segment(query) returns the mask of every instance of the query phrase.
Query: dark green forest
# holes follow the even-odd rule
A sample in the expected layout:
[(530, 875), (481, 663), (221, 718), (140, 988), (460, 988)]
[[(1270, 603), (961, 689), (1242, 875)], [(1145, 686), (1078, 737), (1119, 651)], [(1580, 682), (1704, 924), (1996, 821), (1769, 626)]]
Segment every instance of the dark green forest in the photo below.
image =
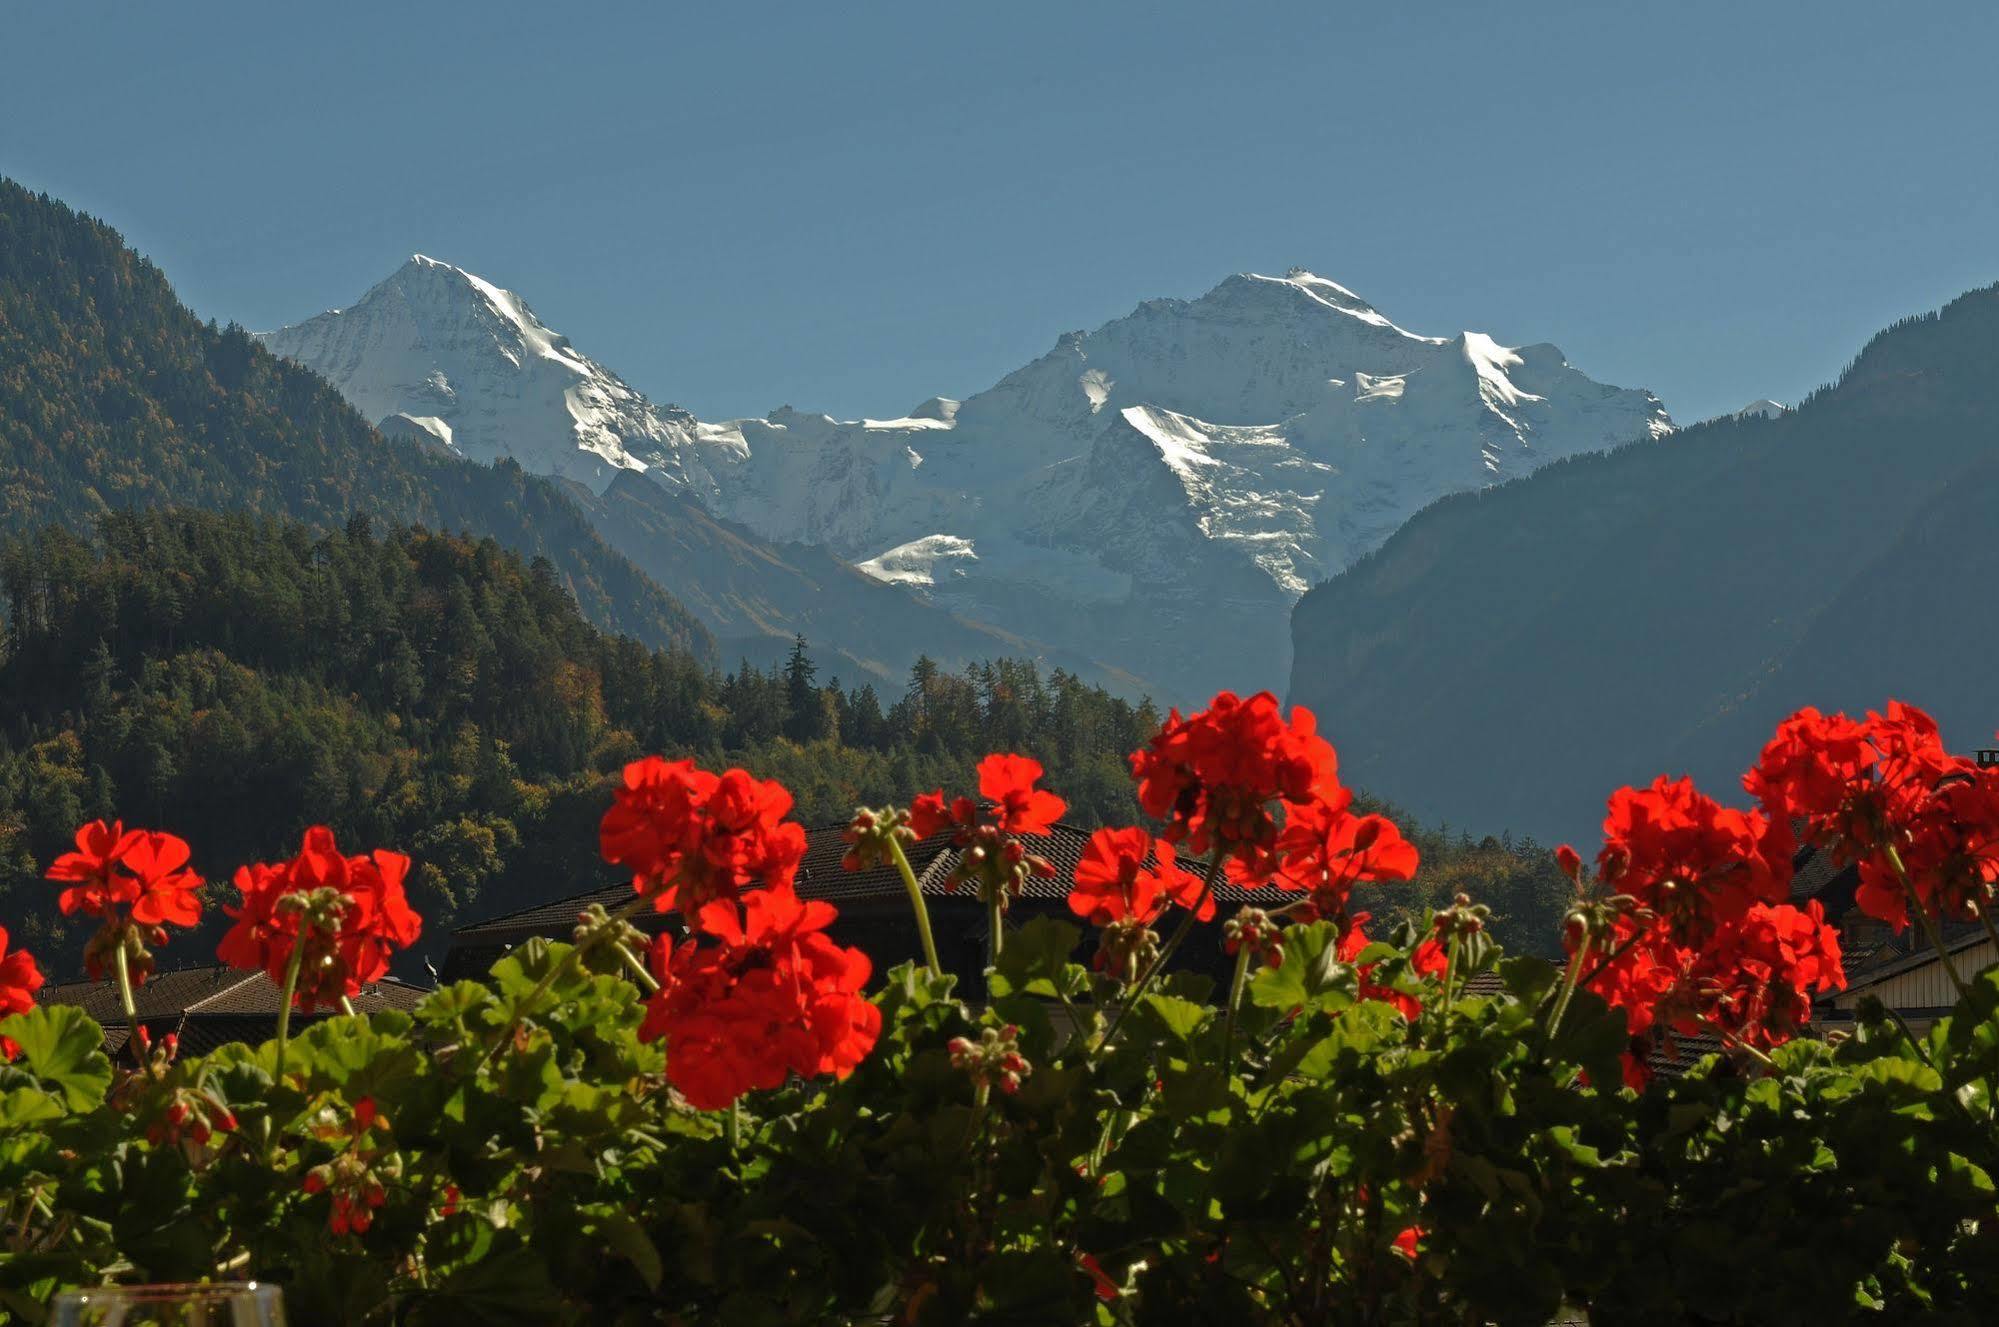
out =
[(527, 474), (509, 460), (491, 468), (384, 439), (320, 377), (272, 355), (239, 328), (204, 323), (180, 303), (160, 270), (128, 248), (111, 227), (0, 177), (0, 533), (21, 533), (55, 520), (82, 529), (107, 511), (170, 505), (247, 510), (335, 530), (357, 509), (390, 521), (476, 531), (530, 557), (543, 556), (592, 620), (650, 643), (711, 652), (710, 634), (688, 610), (601, 540), (575, 505), (550, 482)]
[[(743, 765), (792, 787), (806, 824), (844, 820), (854, 805), (898, 801), (933, 785), (970, 789), (975, 761), (995, 748), (1037, 755), (1081, 826), (1137, 818), (1124, 760), (1161, 717), (1058, 670), (1044, 677), (1030, 662), (999, 661), (952, 673), (919, 661), (900, 696), (820, 675), (803, 640), (782, 668), (718, 671), (691, 654), (604, 633), (583, 618), (547, 560), (525, 561), (495, 543), (353, 518), (333, 534), (246, 514), (164, 511), (107, 513), (90, 539), (57, 526), (8, 541), (0, 558), (6, 620), (0, 681), (0, 917), (44, 954), (75, 953), (40, 871), (82, 819), (114, 815), (186, 836), (206, 879), (225, 882), (235, 864), (287, 851), (307, 824), (324, 820), (353, 846), (395, 845), (418, 859), (413, 901), (430, 921), (424, 950), (440, 953), (451, 925), (606, 881), (594, 828), (621, 763), (650, 751)], [(1552, 937), (1562, 882), (1536, 846), (1431, 832), (1415, 834), (1427, 861), (1419, 886), (1376, 896), (1376, 907), (1441, 899), (1460, 886), (1489, 899), (1528, 947)]]

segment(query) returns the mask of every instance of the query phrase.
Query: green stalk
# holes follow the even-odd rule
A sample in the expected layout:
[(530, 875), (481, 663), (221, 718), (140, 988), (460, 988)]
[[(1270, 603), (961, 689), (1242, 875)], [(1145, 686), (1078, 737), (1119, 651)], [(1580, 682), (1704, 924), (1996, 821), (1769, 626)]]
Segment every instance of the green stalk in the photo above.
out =
[(731, 1101), (725, 1121), (725, 1136), (732, 1157), (739, 1153), (741, 1145), (742, 1129), (742, 1112), (739, 1099)]
[(651, 993), (656, 993), (661, 989), (659, 981), (654, 977), (644, 964), (623, 942), (619, 941), (614, 945), (622, 962), (642, 988)]
[(1107, 1049), (1127, 1014), (1188, 937), (1202, 908), (1206, 903), (1220, 874), (1225, 855), (1224, 845), (1217, 843), (1213, 850), (1200, 893), (1172, 935), (1117, 1012), (1100, 1045), (1100, 1049)]
[(1231, 1062), (1239, 1010), (1246, 985), (1252, 947), (1244, 943), (1239, 945), (1232, 976), (1225, 1021), (1225, 1036), (1222, 1060), (1225, 1070)]
[(996, 890), (988, 901), (989, 933), (989, 966), (996, 966), (1003, 948), (1004, 906), (1004, 894)]
[(651, 902), (651, 896), (638, 893), (631, 901), (609, 916), (606, 927), (592, 933), (591, 942), (574, 946), (544, 976), (516, 1008), (515, 1015), (499, 1039), (494, 1042), (482, 1059), (482, 1065), (496, 1058), (502, 1048), (514, 1039), (528, 1014), (559, 978), (575, 967), (597, 937), (614, 929), (614, 924), (628, 921)]
[(1969, 987), (1958, 972), (1951, 960), (1935, 922), (1917, 896), (1912, 880), (1896, 847), (1890, 843), (1884, 846), (1887, 857), (1903, 887), (1910, 908), (1915, 914), (1926, 936), (1936, 951), (1944, 970), (1962, 998), (1970, 994)]
[(286, 1059), (288, 1040), (288, 1030), (305, 949), (304, 937), (303, 932), (295, 938), (282, 987), (282, 1001), (276, 1028), (276, 1069), (274, 1079), (282, 1081)]
[(1443, 984), (1443, 1009), (1447, 1012), (1453, 1001), (1452, 993), (1458, 965), (1461, 937), (1454, 925), (1447, 949), (1447, 964)]
[(1585, 921), (1583, 936), (1566, 969), (1558, 998), (1550, 1019), (1546, 1035), (1546, 1045), (1552, 1045), (1579, 980), (1582, 963), (1592, 946), (1595, 936)]
[(135, 1066), (142, 1067), (145, 1063), (140, 1045), (140, 1026), (136, 1009), (136, 1003), (127, 960), (127, 951), (130, 940), (129, 934), (121, 938), (114, 952), (114, 970), (122, 1006), (127, 1018), (128, 1036), (127, 1040)]
[(927, 907), (918, 882), (900, 842), (891, 834), (887, 839), (890, 856), (902, 879), (912, 906), (926, 962), (934, 978), (942, 979), (943, 971), (938, 956)]

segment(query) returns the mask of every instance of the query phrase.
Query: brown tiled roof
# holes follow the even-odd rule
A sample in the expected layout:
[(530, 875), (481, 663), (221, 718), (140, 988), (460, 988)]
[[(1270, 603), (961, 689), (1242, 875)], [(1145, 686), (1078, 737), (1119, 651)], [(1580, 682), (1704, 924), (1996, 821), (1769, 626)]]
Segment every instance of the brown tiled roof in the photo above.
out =
[(1647, 1057), (1648, 1065), (1657, 1073), (1676, 1077), (1683, 1074), (1700, 1060), (1723, 1050), (1720, 1037), (1704, 1034), (1668, 1036), (1662, 1044), (1656, 1045)]
[[(907, 893), (897, 869), (886, 865), (849, 873), (840, 865), (848, 846), (840, 839), (847, 822), (810, 827), (796, 885), (800, 897), (842, 904), (902, 901)], [(527, 907), (465, 926), (454, 932), (455, 947), (509, 945), (536, 935), (566, 939), (579, 912), (595, 902), (614, 910), (632, 898), (630, 883), (621, 882)], [(1054, 878), (1030, 878), (1023, 891), (1024, 899), (1057, 902), (1066, 899), (1091, 832), (1059, 822), (1048, 836), (1027, 839), (1031, 849), (1050, 860), (1057, 870)], [(945, 833), (921, 841), (906, 851), (913, 871), (926, 897), (948, 896), (946, 881), (958, 856)], [(1292, 897), (1274, 889), (1247, 890), (1224, 879), (1217, 882), (1214, 896), (1223, 906), (1283, 902)], [(656, 932), (667, 924), (667, 918), (644, 912), (633, 920), (643, 931)], [(1199, 863), (1182, 864), (1199, 871)]]
[(1483, 971), (1475, 974), (1466, 981), (1462, 989), (1462, 994), (1470, 996), (1489, 997), (1504, 994), (1507, 989), (1505, 983), (1496, 971)]
[[(157, 972), (133, 991), (139, 1019), (155, 1034), (176, 1033), (186, 1054), (201, 1053), (231, 1041), (260, 1042), (273, 1036), (283, 992), (264, 972), (246, 973), (215, 965)], [(108, 981), (63, 983), (40, 992), (40, 1003), (79, 1006), (104, 1028), (107, 1053), (117, 1055), (128, 1039), (127, 1021), (115, 984)], [(391, 978), (364, 986), (353, 1002), (358, 1013), (371, 1013), (386, 1009), (410, 1009), (428, 993), (426, 989)], [(313, 1014), (294, 1017), (294, 1028), (313, 1020)]]
[[(271, 985), (263, 973), (244, 973), (217, 964), (183, 969), (158, 971), (134, 989), (134, 1002), (141, 1019), (181, 1013), (196, 1005), (215, 998), (237, 987), (260, 981), (267, 986)], [(125, 1015), (115, 981), (101, 980), (64, 983), (44, 990), (39, 997), (41, 1003), (77, 1005), (100, 1023), (125, 1022)], [(278, 994), (272, 987), (273, 1009)]]

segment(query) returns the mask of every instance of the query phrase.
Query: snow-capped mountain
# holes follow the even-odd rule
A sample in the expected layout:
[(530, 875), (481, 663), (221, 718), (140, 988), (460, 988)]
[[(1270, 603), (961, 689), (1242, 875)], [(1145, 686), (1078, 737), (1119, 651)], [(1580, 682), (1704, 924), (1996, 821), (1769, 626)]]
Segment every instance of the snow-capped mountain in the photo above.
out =
[(531, 471), (579, 480), (602, 492), (619, 469), (668, 471), (692, 417), (671, 407), (658, 407), (547, 328), (518, 296), (452, 265), (418, 254), (352, 305), (260, 337), (271, 350), (315, 369), (384, 432), (432, 442), (485, 463), (509, 455)]
[(1475, 331), (1444, 339), (1405, 332), (1350, 290), (1309, 272), (1232, 276), (1198, 300), (1154, 300), (1091, 333), (1065, 333), (1048, 353), (964, 402), (935, 397), (899, 418), (844, 421), (783, 408), (764, 419), (703, 423), (680, 409), (656, 407), (539, 323), (516, 296), (444, 264), (417, 258), (353, 307), (271, 335), (270, 346), (322, 372), (373, 418), (409, 416), (407, 426), (478, 458), (510, 453), (529, 469), (566, 474), (601, 490), (619, 469), (641, 470), (767, 539), (822, 545), (881, 580), (911, 587), (967, 616), (1107, 662), (1143, 679), (1162, 697), (1185, 701), (1217, 686), (1282, 686), (1289, 665), (1288, 606), (1308, 587), (1374, 549), (1415, 512), (1441, 496), (1524, 474), (1556, 458), (1667, 434), (1673, 426), (1655, 396), (1592, 382), (1549, 344), (1510, 349)]

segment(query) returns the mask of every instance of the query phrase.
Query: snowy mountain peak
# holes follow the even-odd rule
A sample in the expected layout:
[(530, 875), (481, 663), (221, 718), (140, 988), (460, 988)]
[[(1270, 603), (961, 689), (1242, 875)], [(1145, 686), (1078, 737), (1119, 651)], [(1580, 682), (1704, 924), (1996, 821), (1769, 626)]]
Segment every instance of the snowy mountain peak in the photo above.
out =
[(1281, 686), (1288, 664), (1288, 605), (1307, 588), (1377, 547), (1414, 512), (1441, 496), (1524, 474), (1558, 457), (1666, 435), (1673, 424), (1650, 393), (1594, 383), (1547, 343), (1511, 348), (1478, 331), (1431, 337), (1403, 329), (1351, 289), (1308, 270), (1230, 276), (1196, 299), (1154, 299), (1092, 331), (1063, 333), (1047, 353), (964, 401), (933, 397), (902, 416), (845, 421), (785, 406), (762, 418), (710, 423), (648, 401), (540, 322), (516, 295), (448, 264), (418, 256), (352, 307), (270, 335), (272, 348), (320, 370), (375, 420), (399, 414), (395, 430), (483, 458), (509, 454), (531, 469), (574, 477), (601, 491), (620, 468), (642, 472), (772, 541), (821, 545), (882, 581), (918, 588), (944, 606), (1023, 636), (1074, 649), (1146, 679), (1160, 697), (1188, 701), (1214, 685)]
[(508, 455), (532, 471), (580, 480), (601, 492), (619, 470), (661, 470), (678, 479), (677, 458), (698, 424), (682, 410), (654, 405), (612, 373), (572, 348), (568, 338), (546, 326), (517, 294), (453, 264), (418, 253), (349, 308), (338, 309), (261, 337), (274, 352), (302, 362), (325, 376), (372, 421), (399, 416), (436, 421), (424, 430), (456, 452), (487, 462)]

